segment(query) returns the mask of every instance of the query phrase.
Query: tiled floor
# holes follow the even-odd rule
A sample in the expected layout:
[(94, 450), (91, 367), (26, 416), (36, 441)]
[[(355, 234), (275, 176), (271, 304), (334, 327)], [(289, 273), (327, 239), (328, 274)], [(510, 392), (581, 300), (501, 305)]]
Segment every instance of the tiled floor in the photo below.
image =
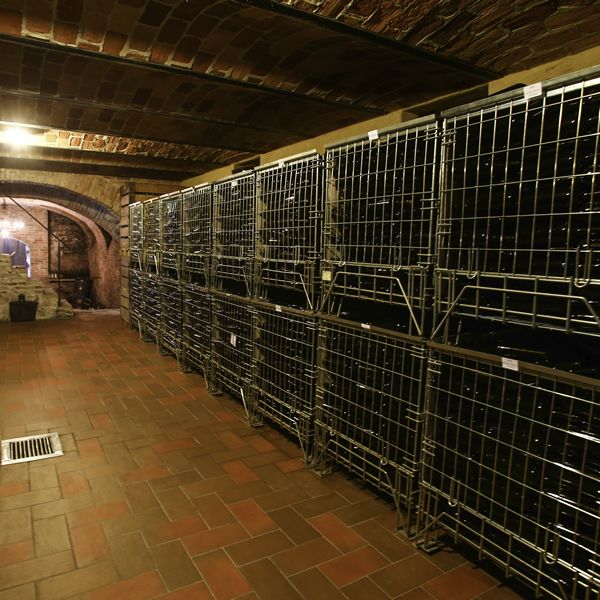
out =
[(60, 458), (0, 467), (0, 600), (123, 599), (239, 599), (382, 600), (389, 598), (455, 600), (513, 600), (521, 597), (455, 552), (445, 551), (429, 556), (417, 551), (395, 531), (395, 515), (389, 506), (337, 473), (323, 480), (302, 466), (297, 446), (271, 428), (251, 429), (244, 423), (242, 406), (226, 397), (210, 397), (200, 375), (179, 373), (174, 358), (158, 356), (154, 345), (141, 342), (113, 313), (80, 313), (73, 320), (0, 325), (0, 410), (3, 439), (53, 430), (60, 432), (66, 455)]

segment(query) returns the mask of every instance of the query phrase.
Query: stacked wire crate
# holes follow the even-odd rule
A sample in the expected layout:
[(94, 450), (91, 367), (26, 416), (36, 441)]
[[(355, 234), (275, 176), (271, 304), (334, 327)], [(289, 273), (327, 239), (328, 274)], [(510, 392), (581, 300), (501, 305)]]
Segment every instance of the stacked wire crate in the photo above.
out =
[(321, 234), (323, 158), (314, 151), (258, 168), (256, 174), (256, 235), (254, 305), (254, 340), (252, 370), (252, 392), (249, 408), (252, 424), (260, 424), (266, 418), (294, 436), (302, 449), (306, 463), (311, 460), (314, 437), (316, 342), (317, 323), (315, 313), (319, 292), (317, 280), (321, 254)]
[(600, 591), (600, 516), (597, 505), (600, 480), (600, 327), (598, 312), (600, 296), (600, 228), (599, 147), (600, 79), (586, 78), (550, 82), (446, 113), (443, 120), (444, 149), (435, 298), (436, 328), (430, 350), (419, 521), (425, 544), (434, 543), (441, 530), (468, 544), (532, 586), (538, 595), (556, 598), (597, 598)]
[(182, 272), (184, 281), (182, 285), (183, 303), (182, 328), (182, 367), (186, 370), (194, 369), (200, 371), (208, 378), (210, 365), (211, 331), (210, 263), (212, 254), (212, 222), (212, 186), (208, 184), (186, 189), (182, 193)]
[(212, 186), (212, 223), (211, 316), (211, 358), (208, 384), (213, 392), (226, 392), (245, 403), (250, 393), (252, 346), (252, 324), (253, 314), (251, 302), (253, 263), (255, 244), (254, 228), (255, 222), (255, 176), (253, 172), (243, 172), (215, 182)]
[(438, 146), (437, 123), (432, 119), (423, 119), (393, 130), (375, 131), (327, 149), (327, 189), (324, 225), (324, 256), (321, 270), (323, 295), (319, 337), (318, 382), (316, 413), (317, 467), (325, 471), (339, 464), (388, 494), (409, 513), (404, 525), (406, 532), (410, 529), (418, 492), (417, 481), (420, 457), (420, 439), (423, 417), (423, 380), (426, 358), (425, 336), (430, 316), (434, 219)]

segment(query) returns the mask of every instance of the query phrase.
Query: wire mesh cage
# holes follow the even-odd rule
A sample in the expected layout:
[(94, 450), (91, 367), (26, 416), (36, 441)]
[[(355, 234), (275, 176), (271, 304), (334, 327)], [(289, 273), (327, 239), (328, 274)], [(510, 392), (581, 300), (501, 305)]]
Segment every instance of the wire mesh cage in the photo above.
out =
[(146, 272), (153, 273), (159, 273), (160, 233), (160, 205), (159, 198), (154, 198), (143, 202), (143, 241), (142, 245), (143, 255), (143, 268)]
[(179, 279), (181, 267), (182, 243), (182, 197), (181, 192), (173, 192), (175, 193), (166, 194), (159, 197), (160, 229), (159, 245), (160, 253), (160, 271), (163, 276), (172, 278)]
[(253, 172), (245, 172), (213, 183), (212, 251), (213, 255), (212, 282), (216, 288), (250, 295), (253, 276), (252, 267), (255, 244), (255, 177)]
[(447, 113), (444, 119), (444, 151), (440, 217), (438, 231), (438, 267), (435, 280), (437, 320), (441, 323), (449, 314), (489, 319), (600, 336), (600, 226), (599, 147), (600, 79), (582, 75), (577, 79), (549, 81), (535, 90), (528, 88)]
[(160, 328), (161, 313), (160, 290), (160, 279), (155, 273), (141, 273), (143, 298), (142, 307), (142, 334), (145, 340), (158, 340)]
[(317, 396), (315, 420), (316, 437), (315, 464), (319, 470), (325, 470), (338, 463), (393, 498), (398, 508), (403, 508), (406, 515), (404, 529), (408, 535), (414, 521), (413, 515), (418, 493), (417, 476), (420, 464), (420, 453), (423, 416), (424, 383), (426, 363), (426, 346), (419, 338), (384, 331), (329, 317), (319, 321), (317, 372)]
[(433, 544), (439, 531), (449, 531), (453, 537), (477, 548), (480, 554), (500, 564), (507, 574), (517, 575), (535, 589), (538, 595), (562, 599), (597, 598), (600, 590), (598, 555), (600, 540), (600, 515), (598, 509), (598, 488), (600, 481), (600, 381), (496, 356), (432, 343), (428, 378), (419, 524), (424, 545)]
[(183, 287), (183, 313), (182, 336), (182, 364), (185, 369), (195, 369), (201, 372), (206, 376), (208, 372), (211, 340), (211, 296), (208, 289), (193, 283), (186, 283)]
[(130, 269), (129, 274), (129, 299), (130, 321), (131, 327), (137, 329), (142, 334), (143, 312), (143, 274), (138, 271), (139, 270)]
[(160, 333), (158, 337), (159, 350), (163, 353), (171, 353), (175, 355), (179, 361), (181, 351), (182, 337), (182, 290), (179, 282), (170, 278), (162, 277), (159, 282), (160, 292)]
[(250, 382), (250, 372), (252, 356), (252, 311), (251, 304), (244, 298), (225, 293), (214, 292), (212, 296), (211, 313), (212, 322), (211, 335), (211, 367), (209, 377), (209, 385), (212, 392), (226, 392), (239, 399), (246, 405)]
[(305, 308), (314, 309), (316, 302), (316, 277), (322, 250), (321, 236), (323, 180), (323, 158), (315, 152), (280, 161), (275, 165), (268, 165), (256, 171), (256, 273), (257, 295), (261, 298), (269, 298), (269, 289), (282, 287), (300, 292), (305, 298)]
[(409, 318), (415, 321), (415, 333), (420, 333), (421, 323), (420, 315), (427, 307), (428, 289), (432, 288), (431, 272), (434, 256), (435, 211), (437, 202), (438, 155), (439, 139), (438, 124), (431, 118), (424, 118), (399, 128), (377, 132), (327, 148), (327, 192), (325, 201), (324, 258), (322, 265), (323, 301), (325, 307), (352, 298), (398, 305), (409, 309)]
[(186, 280), (207, 286), (209, 282), (211, 247), (212, 190), (212, 186), (209, 184), (183, 190), (183, 269)]
[(139, 202), (129, 205), (129, 239), (130, 261), (130, 267), (133, 269), (141, 270), (143, 266), (143, 242), (144, 238), (143, 223), (143, 204)]
[(261, 424), (264, 417), (280, 426), (298, 438), (306, 463), (310, 462), (314, 436), (317, 319), (308, 314), (275, 305), (261, 304), (256, 305), (254, 315), (254, 334), (252, 372), (252, 389), (251, 398), (248, 403), (248, 410), (251, 424)]

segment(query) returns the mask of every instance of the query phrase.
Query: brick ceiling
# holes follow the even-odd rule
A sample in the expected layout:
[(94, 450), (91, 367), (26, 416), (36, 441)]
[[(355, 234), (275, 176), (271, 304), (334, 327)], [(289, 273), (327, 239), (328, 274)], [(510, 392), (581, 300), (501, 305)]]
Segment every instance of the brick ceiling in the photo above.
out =
[(30, 124), (35, 144), (19, 150), (0, 144), (0, 164), (7, 167), (77, 172), (128, 177), (178, 180), (399, 108), (418, 104), (446, 93), (477, 86), (501, 74), (518, 71), (600, 43), (600, 3), (596, 1), (450, 0), (123, 0), (0, 0), (0, 121)]

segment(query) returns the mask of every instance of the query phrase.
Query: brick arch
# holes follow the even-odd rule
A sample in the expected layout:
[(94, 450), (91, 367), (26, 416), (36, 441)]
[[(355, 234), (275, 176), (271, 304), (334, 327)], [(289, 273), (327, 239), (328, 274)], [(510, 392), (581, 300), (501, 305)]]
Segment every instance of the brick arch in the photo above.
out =
[(120, 224), (118, 215), (105, 205), (91, 198), (69, 189), (48, 184), (20, 181), (1, 182), (0, 189), (0, 198), (4, 192), (17, 200), (21, 198), (26, 198), (44, 200), (71, 210), (90, 219), (111, 235), (115, 241), (119, 239)]

